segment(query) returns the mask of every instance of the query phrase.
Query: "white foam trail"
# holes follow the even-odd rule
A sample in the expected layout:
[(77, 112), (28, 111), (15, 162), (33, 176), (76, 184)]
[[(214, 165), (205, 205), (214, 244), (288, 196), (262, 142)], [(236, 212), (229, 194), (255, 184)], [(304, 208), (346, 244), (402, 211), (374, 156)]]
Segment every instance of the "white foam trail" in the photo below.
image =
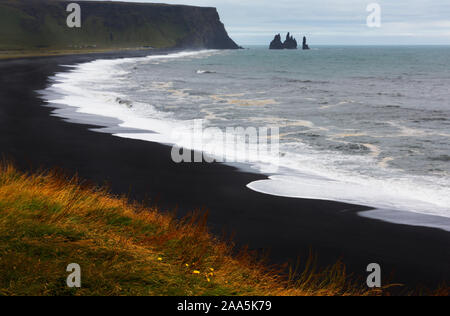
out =
[[(186, 123), (170, 119), (166, 113), (158, 111), (148, 104), (133, 103), (133, 107), (125, 106), (122, 100), (126, 100), (126, 96), (113, 91), (118, 85), (123, 84), (127, 72), (116, 66), (131, 63), (143, 63), (154, 61), (166, 62), (175, 59), (200, 57), (209, 55), (218, 52), (215, 50), (201, 50), (203, 51), (182, 52), (166, 55), (154, 55), (145, 57), (104, 60), (98, 60), (78, 65), (71, 71), (57, 74), (54, 78), (56, 82), (48, 90), (56, 93), (62, 97), (48, 100), (48, 103), (58, 106), (64, 105), (75, 108), (77, 113), (88, 114), (119, 119), (122, 122), (118, 125), (123, 128), (129, 128), (146, 130), (152, 133), (140, 134), (139, 139), (158, 142), (173, 143), (170, 137), (174, 128), (182, 128)], [(138, 137), (132, 134), (119, 134), (115, 136), (131, 138)], [(146, 111), (144, 118), (141, 112), (137, 112), (134, 108), (139, 106)]]
[[(405, 212), (401, 217), (405, 218), (405, 213), (414, 216), (419, 214), (446, 219), (450, 218), (450, 190), (448, 179), (429, 176), (419, 176), (407, 175), (400, 171), (381, 167), (373, 155), (363, 156), (346, 156), (338, 153), (316, 152), (303, 143), (302, 149), (298, 149), (296, 153), (288, 153), (280, 159), (280, 164), (285, 167), (278, 175), (272, 175), (266, 180), (257, 181), (249, 184), (249, 188), (257, 192), (285, 197), (296, 198), (327, 200), (367, 206), (378, 209)], [(362, 174), (363, 168), (367, 168), (374, 176), (369, 176)], [(450, 230), (450, 224), (449, 220), (443, 220), (443, 226)], [(380, 213), (379, 220), (384, 213)], [(355, 166), (351, 169), (348, 165)], [(374, 218), (374, 213), (369, 213)]]
[(248, 187), (258, 192), (280, 196), (301, 198), (338, 201), (355, 204), (394, 210), (404, 210), (431, 215), (448, 217), (448, 208), (443, 205), (430, 202), (425, 199), (420, 199), (420, 196), (416, 197), (411, 196), (411, 193), (397, 188), (397, 189), (379, 182), (380, 187), (376, 188), (378, 180), (373, 180), (373, 183), (363, 184), (352, 182), (334, 180), (329, 178), (315, 177), (311, 175), (303, 176), (276, 175), (269, 178), (269, 180), (262, 180), (251, 183)]

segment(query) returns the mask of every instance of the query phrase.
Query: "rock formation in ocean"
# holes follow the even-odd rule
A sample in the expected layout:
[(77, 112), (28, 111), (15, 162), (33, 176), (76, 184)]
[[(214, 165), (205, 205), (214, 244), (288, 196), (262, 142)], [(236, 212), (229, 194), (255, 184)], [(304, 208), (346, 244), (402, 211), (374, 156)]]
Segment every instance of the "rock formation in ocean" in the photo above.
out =
[(270, 49), (283, 49), (283, 44), (281, 40), (281, 35), (279, 34), (277, 34), (270, 44)]
[(286, 38), (284, 42), (281, 41), (281, 35), (279, 34), (276, 35), (270, 44), (270, 49), (297, 49), (298, 45), (298, 44), (295, 38), (288, 33), (287, 34)]
[(297, 49), (298, 45), (297, 41), (296, 40), (293, 36), (292, 37), (288, 31), (285, 42), (283, 44), (283, 48), (286, 49)]
[(303, 38), (303, 44), (302, 46), (303, 50), (309, 50), (310, 48), (308, 44), (307, 45), (307, 40), (305, 35)]
[(146, 48), (217, 49), (235, 49), (240, 48), (228, 35), (216, 9), (211, 7), (201, 7), (147, 3), (118, 2), (106, 1), (76, 1), (81, 7), (82, 17), (81, 28), (70, 28), (66, 25), (68, 1), (58, 0), (20, 0), (8, 1), (0, 0), (0, 10), (2, 30), (0, 36), (0, 50), (33, 50), (38, 49), (67, 50), (90, 48), (105, 49), (128, 48)]

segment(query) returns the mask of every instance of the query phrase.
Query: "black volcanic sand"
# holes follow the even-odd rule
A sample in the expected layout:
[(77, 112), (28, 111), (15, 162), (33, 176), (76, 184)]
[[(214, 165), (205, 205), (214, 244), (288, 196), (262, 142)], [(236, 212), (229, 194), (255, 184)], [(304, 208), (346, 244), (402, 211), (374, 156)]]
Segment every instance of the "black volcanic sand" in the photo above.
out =
[(209, 225), (212, 231), (218, 235), (234, 233), (233, 237), (238, 245), (247, 245), (252, 249), (269, 249), (271, 263), (282, 263), (306, 257), (311, 249), (318, 254), (320, 266), (330, 265), (342, 258), (349, 271), (365, 278), (367, 264), (374, 262), (382, 265), (384, 278), (394, 272), (393, 282), (406, 284), (411, 287), (420, 284), (431, 286), (450, 281), (450, 233), (436, 229), (413, 227), (395, 224), (359, 217), (356, 213), (365, 208), (334, 202), (284, 198), (261, 194), (250, 190), (245, 186), (251, 182), (265, 177), (242, 172), (223, 164), (176, 164), (172, 162), (169, 147), (154, 143), (118, 138), (107, 134), (90, 131), (91, 126), (68, 123), (59, 118), (50, 116), (52, 109), (44, 106), (36, 91), (45, 88), (50, 81), (48, 77), (58, 72), (68, 70), (60, 65), (69, 65), (101, 58), (148, 55), (150, 51), (138, 52), (37, 58), (5, 61), (0, 61), (0, 153), (13, 160), (23, 170), (60, 167), (70, 174), (77, 172), (80, 176), (97, 184), (109, 183), (114, 193), (129, 194), (131, 198), (159, 205), (165, 210), (177, 209), (180, 216), (194, 209), (209, 210)]

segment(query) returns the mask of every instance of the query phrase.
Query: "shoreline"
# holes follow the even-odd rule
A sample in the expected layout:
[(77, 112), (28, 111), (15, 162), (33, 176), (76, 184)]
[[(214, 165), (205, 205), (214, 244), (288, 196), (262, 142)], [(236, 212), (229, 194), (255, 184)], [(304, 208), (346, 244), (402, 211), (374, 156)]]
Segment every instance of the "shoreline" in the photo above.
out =
[[(225, 165), (232, 166), (245, 173), (253, 173), (267, 177), (263, 180), (248, 183), (247, 187), (254, 191), (264, 194), (275, 196), (292, 198), (339, 202), (366, 207), (368, 211), (358, 212), (360, 216), (376, 219), (391, 223), (422, 227), (437, 228), (450, 232), (450, 218), (424, 212), (417, 212), (407, 207), (400, 209), (383, 205), (383, 201), (389, 201), (388, 197), (382, 200), (375, 201), (368, 199), (357, 199), (355, 191), (347, 197), (339, 196), (330, 197), (326, 194), (322, 196), (309, 192), (308, 186), (302, 187), (301, 183), (296, 191), (277, 190), (277, 187), (284, 187), (282, 176), (293, 174), (308, 183), (317, 176), (303, 172), (297, 174), (295, 169), (272, 173), (253, 169), (253, 162), (237, 163), (224, 162)], [(63, 105), (54, 100), (72, 96), (70, 90), (66, 91), (62, 88), (47, 88), (42, 93), (43, 97), (48, 102), (50, 107), (56, 107), (52, 114), (69, 122), (81, 124), (90, 124), (102, 126), (92, 131), (112, 134), (118, 137), (148, 141), (165, 145), (172, 144), (172, 139), (167, 133), (167, 128), (153, 128), (151, 120), (145, 126), (141, 124), (137, 126), (127, 121), (123, 114), (99, 111), (96, 115), (95, 109), (89, 110), (90, 98), (85, 98), (83, 102), (79, 101), (74, 103), (62, 100)], [(212, 54), (215, 50), (202, 50), (198, 51), (183, 51), (171, 53), (167, 56), (173, 58), (195, 56), (200, 56), (204, 54)], [(70, 80), (64, 76), (70, 76), (72, 69), (68, 69), (60, 74), (64, 78), (54, 78), (54, 84), (70, 84)], [(83, 63), (76, 66), (82, 73), (86, 72), (89, 79), (95, 72), (91, 70), (86, 70), (85, 67), (94, 63)], [(116, 59), (111, 60), (111, 64), (139, 63), (140, 58), (131, 58), (132, 62), (126, 59), (122, 63)], [(156, 125), (161, 124), (156, 118)], [(103, 67), (111, 65), (106, 62)], [(157, 59), (164, 55), (156, 55)], [(113, 91), (105, 91), (107, 95)], [(370, 150), (378, 151), (378, 147)], [(327, 183), (314, 185), (325, 185), (325, 190)], [(282, 182), (278, 185), (273, 183)], [(77, 78), (82, 75), (78, 73)], [(370, 148), (371, 144), (366, 146)], [(348, 192), (352, 192), (350, 188)]]
[(37, 50), (0, 50), (0, 60), (8, 60), (28, 58), (50, 57), (61, 56), (81, 55), (92, 54), (97, 54), (114, 53), (132, 51), (132, 52), (139, 51), (145, 51), (160, 50), (155, 48), (145, 48), (143, 47), (139, 48), (111, 48), (97, 49), (93, 48), (79, 49), (63, 49), (45, 50), (41, 51)]
[[(168, 211), (178, 209), (178, 215), (182, 216), (193, 210), (209, 210), (209, 226), (215, 235), (235, 233), (233, 240), (240, 246), (246, 245), (255, 250), (271, 249), (270, 263), (295, 262), (298, 256), (305, 260), (311, 250), (318, 255), (319, 266), (328, 266), (341, 259), (347, 265), (348, 271), (362, 278), (367, 277), (366, 266), (374, 262), (381, 264), (386, 277), (395, 270), (395, 277), (389, 282), (406, 284), (412, 287), (418, 284), (432, 286), (450, 280), (450, 270), (448, 262), (450, 255), (450, 235), (442, 230), (387, 223), (379, 220), (361, 217), (356, 214), (370, 208), (329, 201), (308, 200), (278, 197), (258, 193), (247, 188), (247, 184), (267, 177), (243, 172), (222, 164), (201, 164), (175, 165), (170, 158), (170, 148), (160, 144), (115, 137), (109, 134), (89, 131), (99, 126), (68, 123), (62, 119), (50, 115), (54, 108), (43, 106), (44, 102), (37, 96), (36, 91), (44, 89), (49, 82), (49, 77), (62, 70), (61, 65), (70, 65), (102, 58), (138, 57), (149, 55), (149, 50), (92, 54), (5, 60), (0, 61), (0, 71), (8, 76), (0, 76), (0, 129), (4, 136), (0, 138), (1, 154), (13, 160), (23, 170), (60, 167), (69, 174), (78, 173), (80, 177), (98, 184), (110, 183), (113, 194), (127, 194), (133, 199), (155, 204)], [(169, 52), (174, 50), (153, 50), (154, 54)]]

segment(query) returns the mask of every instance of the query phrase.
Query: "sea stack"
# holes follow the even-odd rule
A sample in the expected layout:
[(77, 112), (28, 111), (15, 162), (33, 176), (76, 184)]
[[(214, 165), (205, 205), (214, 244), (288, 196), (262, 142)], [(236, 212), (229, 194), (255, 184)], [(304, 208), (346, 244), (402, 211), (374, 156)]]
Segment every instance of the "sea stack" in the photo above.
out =
[(286, 49), (297, 49), (298, 45), (296, 40), (293, 36), (292, 37), (288, 31), (285, 42), (283, 43), (283, 47)]
[(307, 40), (305, 35), (303, 38), (303, 44), (302, 46), (303, 50), (309, 50), (310, 48), (308, 44), (307, 45)]
[(279, 34), (276, 35), (270, 44), (270, 49), (279, 49), (277, 50), (284, 49), (297, 49), (298, 45), (298, 44), (295, 38), (288, 33), (287, 34), (286, 39), (284, 43), (281, 41), (281, 35)]
[(270, 44), (270, 49), (283, 49), (283, 44), (281, 40), (281, 35), (279, 34), (277, 34), (274, 38), (272, 42)]

